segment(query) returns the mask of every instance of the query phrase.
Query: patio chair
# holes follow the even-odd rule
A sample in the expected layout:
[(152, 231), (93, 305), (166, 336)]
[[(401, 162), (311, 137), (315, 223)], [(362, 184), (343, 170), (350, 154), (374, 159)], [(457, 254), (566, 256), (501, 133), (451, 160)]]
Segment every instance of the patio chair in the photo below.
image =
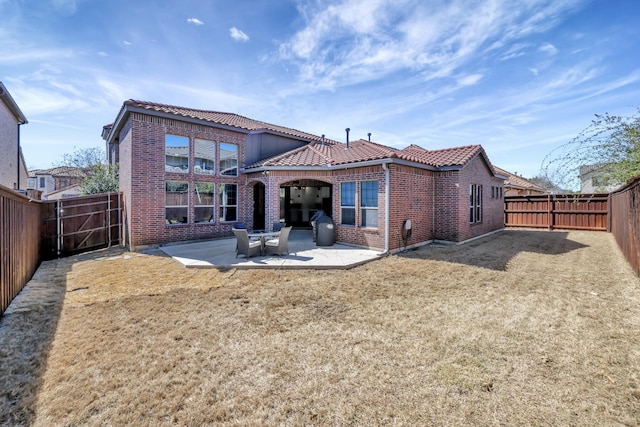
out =
[(234, 227), (233, 231), (236, 237), (237, 241), (236, 254), (236, 259), (240, 255), (244, 255), (248, 259), (252, 256), (261, 255), (262, 249), (262, 241), (250, 241), (248, 235), (247, 229), (235, 229)]
[(289, 254), (288, 245), (288, 240), (290, 232), (292, 228), (291, 226), (281, 228), (279, 237), (275, 239), (269, 240), (265, 242), (265, 255), (276, 255), (281, 256), (286, 253)]

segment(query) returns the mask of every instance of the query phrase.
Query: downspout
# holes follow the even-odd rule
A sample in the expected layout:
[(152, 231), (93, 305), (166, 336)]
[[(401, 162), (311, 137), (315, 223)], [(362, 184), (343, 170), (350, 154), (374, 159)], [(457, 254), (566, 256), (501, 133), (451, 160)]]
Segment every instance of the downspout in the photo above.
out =
[(23, 123), (18, 122), (17, 131), (17, 186), (16, 190), (20, 190), (20, 174), (21, 165), (20, 144), (20, 127)]
[(382, 167), (385, 172), (385, 241), (384, 252), (377, 254), (380, 256), (385, 256), (389, 254), (389, 249), (390, 233), (389, 226), (390, 222), (389, 218), (390, 206), (390, 171), (387, 163), (382, 163)]

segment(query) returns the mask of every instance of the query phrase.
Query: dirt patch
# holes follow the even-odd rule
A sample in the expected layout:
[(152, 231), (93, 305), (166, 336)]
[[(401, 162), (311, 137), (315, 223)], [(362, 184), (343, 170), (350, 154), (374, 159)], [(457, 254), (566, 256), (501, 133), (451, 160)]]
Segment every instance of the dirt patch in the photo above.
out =
[[(505, 232), (461, 246), (428, 246), (345, 271), (227, 271), (186, 269), (159, 253), (105, 252), (45, 263), (38, 272), (64, 264), (66, 273), (50, 284), (63, 290), (59, 305), (10, 314), (0, 321), (0, 424), (59, 425), (203, 425), (593, 425), (636, 425), (640, 415), (640, 282), (623, 259), (611, 235), (603, 233), (522, 231)], [(25, 323), (49, 327), (21, 327)]]

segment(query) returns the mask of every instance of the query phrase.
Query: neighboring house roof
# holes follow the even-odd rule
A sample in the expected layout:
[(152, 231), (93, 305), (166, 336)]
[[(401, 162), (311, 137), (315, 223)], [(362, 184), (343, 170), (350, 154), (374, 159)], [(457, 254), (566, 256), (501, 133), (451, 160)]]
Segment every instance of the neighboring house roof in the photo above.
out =
[(19, 124), (24, 124), (28, 123), (26, 118), (14, 100), (9, 93), (5, 86), (0, 81), (0, 101), (2, 101), (8, 109), (14, 116)]
[(75, 184), (70, 186), (49, 192), (45, 196), (47, 200), (59, 199), (65, 197), (73, 196), (77, 196), (82, 194), (82, 189), (81, 184)]
[(545, 188), (531, 182), (522, 177), (516, 175), (494, 165), (494, 169), (501, 175), (504, 175), (508, 178), (505, 179), (505, 186), (517, 189), (528, 190), (536, 191), (545, 193), (549, 192)]
[(37, 169), (29, 171), (29, 177), (35, 177), (39, 175), (49, 175), (55, 177), (76, 177), (83, 178), (87, 176), (86, 172), (81, 168), (72, 167), (68, 166), (61, 166), (48, 169)]
[(227, 127), (236, 130), (243, 130), (249, 133), (267, 132), (286, 135), (306, 141), (320, 141), (324, 138), (318, 136), (286, 127), (272, 124), (252, 119), (232, 113), (195, 109), (149, 102), (134, 100), (126, 100), (123, 105), (114, 124), (103, 126), (103, 138), (106, 133), (111, 139), (113, 130), (117, 132), (124, 123), (124, 117), (131, 112), (138, 112), (156, 115), (180, 116), (190, 121), (202, 121), (217, 125), (221, 127)]

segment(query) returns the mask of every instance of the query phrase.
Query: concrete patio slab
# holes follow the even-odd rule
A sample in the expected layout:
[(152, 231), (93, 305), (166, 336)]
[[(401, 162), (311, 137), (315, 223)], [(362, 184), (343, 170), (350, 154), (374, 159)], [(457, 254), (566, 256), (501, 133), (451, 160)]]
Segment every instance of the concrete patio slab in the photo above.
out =
[(380, 251), (369, 250), (343, 244), (319, 247), (313, 242), (311, 230), (292, 230), (288, 243), (290, 254), (282, 256), (266, 256), (252, 257), (248, 260), (241, 256), (236, 258), (235, 252), (236, 238), (218, 239), (180, 244), (163, 245), (159, 249), (187, 268), (268, 268), (291, 269), (329, 269), (350, 268), (382, 257)]

